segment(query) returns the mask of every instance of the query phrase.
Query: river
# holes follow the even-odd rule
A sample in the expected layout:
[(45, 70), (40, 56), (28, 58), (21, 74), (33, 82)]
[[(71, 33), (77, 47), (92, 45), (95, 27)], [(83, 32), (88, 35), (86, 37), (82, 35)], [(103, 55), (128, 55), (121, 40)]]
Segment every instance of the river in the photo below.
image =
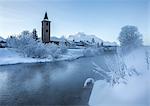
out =
[(83, 86), (86, 79), (90, 77), (95, 79), (95, 80), (99, 79), (99, 75), (98, 77), (93, 71), (93, 67), (92, 63), (94, 62), (99, 64), (103, 67), (103, 56), (98, 56), (94, 57), (82, 58), (72, 61), (63, 61), (44, 63), (20, 64), (10, 65), (6, 65), (0, 66), (0, 105), (87, 105), (89, 101), (86, 101), (86, 103), (82, 101), (81, 95), (83, 91)]

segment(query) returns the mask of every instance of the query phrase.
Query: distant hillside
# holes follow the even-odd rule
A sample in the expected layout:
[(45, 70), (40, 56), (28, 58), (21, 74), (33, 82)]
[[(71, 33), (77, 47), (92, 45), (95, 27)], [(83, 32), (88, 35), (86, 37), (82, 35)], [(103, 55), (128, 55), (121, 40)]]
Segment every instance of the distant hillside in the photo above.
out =
[(92, 41), (93, 37), (96, 42), (100, 42), (101, 44), (102, 40), (101, 39), (94, 35), (88, 35), (84, 33), (80, 32), (74, 35), (69, 35), (68, 40), (82, 41)]

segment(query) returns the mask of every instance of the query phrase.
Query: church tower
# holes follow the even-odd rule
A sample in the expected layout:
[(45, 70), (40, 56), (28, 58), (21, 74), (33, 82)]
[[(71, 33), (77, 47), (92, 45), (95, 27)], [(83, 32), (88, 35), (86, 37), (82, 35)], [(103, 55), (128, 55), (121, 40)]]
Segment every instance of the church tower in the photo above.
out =
[(42, 21), (42, 42), (45, 43), (49, 43), (50, 41), (50, 25), (51, 21), (48, 20), (47, 12), (46, 12), (43, 20)]

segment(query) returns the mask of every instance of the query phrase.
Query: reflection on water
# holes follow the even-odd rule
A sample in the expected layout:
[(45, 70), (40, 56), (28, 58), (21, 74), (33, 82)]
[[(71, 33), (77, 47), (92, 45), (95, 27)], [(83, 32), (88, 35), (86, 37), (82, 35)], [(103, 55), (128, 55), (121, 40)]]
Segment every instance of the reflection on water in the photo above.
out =
[(88, 101), (87, 100), (85, 104), (82, 100), (83, 85), (85, 80), (90, 77), (96, 78), (96, 75), (91, 71), (92, 69), (92, 62), (95, 61), (102, 64), (102, 58), (100, 57), (92, 57), (90, 58), (82, 58), (71, 62), (69, 61), (65, 61), (49, 63), (44, 63), (22, 64), (1, 66), (0, 67), (0, 105), (87, 105)]

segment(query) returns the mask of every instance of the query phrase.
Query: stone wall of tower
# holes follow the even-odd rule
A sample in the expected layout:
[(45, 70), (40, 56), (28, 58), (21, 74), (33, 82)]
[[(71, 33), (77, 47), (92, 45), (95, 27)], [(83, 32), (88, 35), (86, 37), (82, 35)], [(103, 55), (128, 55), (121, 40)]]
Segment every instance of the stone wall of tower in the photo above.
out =
[(42, 23), (42, 42), (45, 43), (49, 43), (50, 41), (50, 21), (46, 20), (43, 20)]

